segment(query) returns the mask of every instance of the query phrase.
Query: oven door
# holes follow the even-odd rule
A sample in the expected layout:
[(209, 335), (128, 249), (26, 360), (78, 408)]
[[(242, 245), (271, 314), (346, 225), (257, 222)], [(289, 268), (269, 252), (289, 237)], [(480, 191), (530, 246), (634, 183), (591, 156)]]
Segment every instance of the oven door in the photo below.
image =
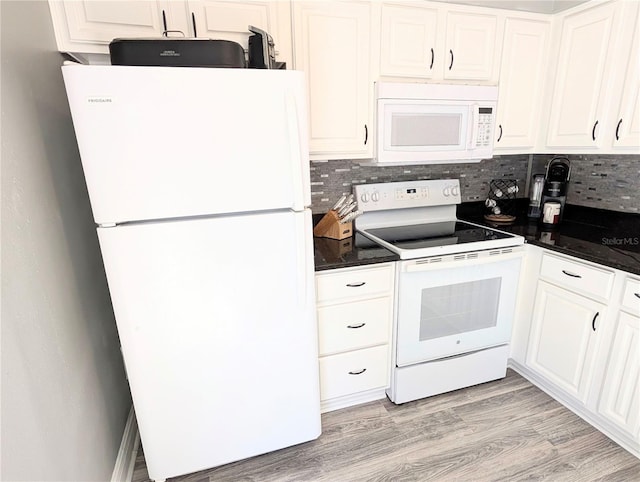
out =
[(417, 363), (450, 356), (508, 343), (510, 339), (522, 256), (521, 252), (501, 254), (500, 250), (400, 262), (398, 282), (397, 353), (396, 360), (397, 366), (406, 366)]

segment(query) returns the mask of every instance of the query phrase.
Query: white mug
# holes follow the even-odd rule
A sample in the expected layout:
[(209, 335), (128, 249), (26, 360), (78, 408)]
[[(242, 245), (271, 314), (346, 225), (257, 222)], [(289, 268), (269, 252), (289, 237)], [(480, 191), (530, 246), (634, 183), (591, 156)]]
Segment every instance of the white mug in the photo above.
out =
[(558, 224), (560, 220), (561, 203), (557, 202), (545, 202), (543, 209), (543, 215), (542, 222), (546, 224)]

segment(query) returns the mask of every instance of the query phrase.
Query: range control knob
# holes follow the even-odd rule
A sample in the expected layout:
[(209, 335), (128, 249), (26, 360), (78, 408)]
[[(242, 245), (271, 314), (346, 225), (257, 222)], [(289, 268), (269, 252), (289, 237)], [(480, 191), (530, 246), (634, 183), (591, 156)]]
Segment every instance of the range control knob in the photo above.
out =
[(360, 198), (362, 202), (366, 203), (367, 202), (369, 201), (369, 194), (365, 192), (365, 193), (362, 194)]
[(459, 187), (457, 186), (453, 186), (451, 189), (451, 194), (454, 196), (459, 196)]
[(445, 197), (449, 197), (451, 193), (450, 192), (450, 188), (451, 187), (447, 186), (443, 189), (443, 194)]
[(378, 202), (380, 198), (380, 196), (378, 192), (376, 191), (371, 194), (371, 200), (374, 202)]

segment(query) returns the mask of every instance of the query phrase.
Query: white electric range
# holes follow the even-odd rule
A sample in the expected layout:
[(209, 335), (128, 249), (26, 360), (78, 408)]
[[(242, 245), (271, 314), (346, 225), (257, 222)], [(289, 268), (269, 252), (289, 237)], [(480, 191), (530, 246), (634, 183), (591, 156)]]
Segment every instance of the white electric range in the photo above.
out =
[(401, 260), (397, 263), (393, 366), (391, 384), (387, 394), (397, 404), (504, 377), (505, 373), (524, 242), (523, 237), (456, 219), (456, 207), (461, 201), (459, 180), (447, 179), (357, 185), (354, 192), (363, 213), (356, 221), (357, 245), (379, 244), (398, 254)]
[(487, 250), (521, 245), (525, 242), (523, 237), (456, 219), (456, 206), (461, 203), (459, 179), (447, 179), (367, 184), (354, 186), (358, 207), (363, 213), (356, 221), (356, 230), (368, 238), (396, 253), (403, 259), (411, 259), (480, 250)]

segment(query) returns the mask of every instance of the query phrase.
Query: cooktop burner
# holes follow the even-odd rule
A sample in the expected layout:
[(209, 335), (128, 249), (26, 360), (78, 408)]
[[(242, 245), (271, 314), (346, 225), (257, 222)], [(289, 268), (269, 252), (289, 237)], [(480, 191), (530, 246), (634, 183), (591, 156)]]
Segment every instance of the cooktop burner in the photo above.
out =
[(401, 249), (417, 249), (437, 246), (452, 245), (511, 238), (512, 235), (461, 221), (442, 222), (369, 229), (366, 232)]

